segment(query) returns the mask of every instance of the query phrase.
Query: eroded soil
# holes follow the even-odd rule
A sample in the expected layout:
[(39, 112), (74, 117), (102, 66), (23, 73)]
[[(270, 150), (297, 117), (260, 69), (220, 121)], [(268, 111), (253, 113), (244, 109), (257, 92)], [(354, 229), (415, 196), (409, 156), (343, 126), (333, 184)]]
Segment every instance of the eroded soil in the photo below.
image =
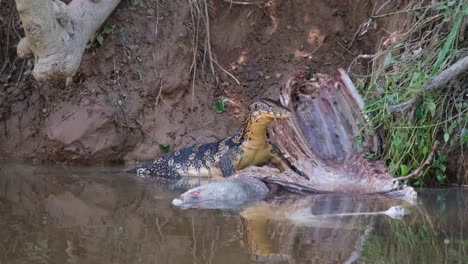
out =
[[(193, 88), (191, 75), (193, 26), (187, 1), (143, 1), (137, 6), (134, 1), (123, 0), (104, 25), (115, 26), (113, 33), (103, 35), (103, 45), (94, 44), (85, 52), (79, 72), (70, 84), (38, 85), (29, 73), (33, 62), (17, 59), (15, 48), (23, 33), (13, 0), (7, 0), (0, 3), (0, 151), (0, 156), (6, 158), (22, 158), (87, 163), (95, 163), (104, 161), (143, 160), (154, 158), (162, 153), (160, 144), (167, 144), (176, 149), (196, 143), (205, 143), (226, 137), (239, 129), (247, 105), (254, 99), (260, 97), (277, 98), (279, 90), (293, 73), (306, 69), (334, 75), (338, 67), (347, 68), (358, 54), (373, 54), (395, 29), (403, 32), (407, 21), (403, 15), (397, 15), (375, 21), (364, 32), (359, 28), (384, 1), (338, 1), (269, 1), (265, 4), (232, 5), (226, 1), (209, 1), (210, 38), (214, 55), (222, 67), (239, 79), (240, 85), (217, 67), (219, 82), (212, 76), (208, 65), (199, 65)], [(221, 95), (231, 99), (224, 113), (215, 113), (214, 104)], [(367, 61), (361, 60), (352, 66), (352, 73), (366, 73)], [(403, 8), (407, 3), (403, 1), (393, 1), (383, 9), (388, 12)]]

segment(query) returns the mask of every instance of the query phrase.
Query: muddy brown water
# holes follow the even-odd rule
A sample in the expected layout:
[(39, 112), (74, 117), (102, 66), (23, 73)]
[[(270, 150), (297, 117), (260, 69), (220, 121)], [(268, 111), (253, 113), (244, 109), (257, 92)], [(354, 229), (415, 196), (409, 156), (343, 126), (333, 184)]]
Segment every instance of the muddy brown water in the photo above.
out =
[(418, 190), (423, 205), (416, 207), (406, 207), (411, 213), (399, 221), (383, 215), (313, 218), (307, 216), (296, 218), (298, 212), (326, 214), (388, 210), (388, 200), (383, 205), (378, 197), (365, 198), (327, 196), (311, 198), (301, 198), (295, 203), (293, 198), (260, 203), (240, 212), (213, 210), (182, 210), (170, 205), (171, 200), (180, 194), (182, 190), (165, 185), (144, 182), (133, 175), (123, 173), (122, 167), (80, 167), (50, 166), (11, 162), (0, 164), (0, 263), (238, 263), (460, 263), (468, 263), (468, 189), (430, 189)]

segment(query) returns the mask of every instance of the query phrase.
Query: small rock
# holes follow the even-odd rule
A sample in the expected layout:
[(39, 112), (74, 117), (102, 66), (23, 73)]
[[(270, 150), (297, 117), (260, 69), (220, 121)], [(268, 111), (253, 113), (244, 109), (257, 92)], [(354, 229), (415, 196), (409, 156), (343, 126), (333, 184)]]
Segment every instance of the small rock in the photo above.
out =
[(84, 106), (85, 106), (90, 104), (90, 100), (86, 98), (82, 100), (81, 105)]
[(262, 77), (257, 73), (249, 73), (247, 76), (246, 80), (250, 82), (251, 81), (256, 81), (260, 79)]
[(345, 15), (345, 11), (339, 10), (340, 9), (335, 9), (332, 15), (333, 16), (337, 16), (344, 17)]
[(8, 87), (6, 91), (8, 95), (9, 94), (10, 94), (14, 92), (16, 88), (14, 87), (9, 87), (9, 89)]
[(275, 77), (278, 78), (282, 77), (282, 74), (281, 73), (277, 73), (276, 72)]
[(20, 94), (20, 90), (19, 89), (13, 88), (13, 92), (10, 94), (13, 96), (18, 96)]
[(268, 74), (266, 77), (265, 75), (265, 80), (267, 80), (271, 78)]

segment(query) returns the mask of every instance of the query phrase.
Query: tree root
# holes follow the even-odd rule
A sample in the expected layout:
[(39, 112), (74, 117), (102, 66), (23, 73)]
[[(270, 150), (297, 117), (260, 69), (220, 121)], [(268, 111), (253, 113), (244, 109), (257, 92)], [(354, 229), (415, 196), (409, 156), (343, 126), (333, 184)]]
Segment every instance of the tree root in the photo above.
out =
[(424, 94), (430, 92), (439, 88), (443, 86), (456, 77), (462, 73), (466, 73), (468, 69), (468, 56), (465, 56), (454, 64), (437, 75), (433, 79), (430, 83), (422, 87), (419, 91), (415, 93), (411, 99), (403, 103), (396, 105), (388, 107), (387, 110), (388, 114), (393, 114), (399, 112), (404, 113), (402, 112), (409, 111), (410, 113), (408, 120), (410, 123), (413, 119), (414, 113), (414, 109), (422, 103)]
[(428, 156), (424, 162), (421, 166), (411, 173), (409, 175), (400, 177), (393, 179), (394, 183), (396, 181), (407, 180), (420, 177), (422, 174), (422, 170), (431, 163), (438, 145), (438, 144), (439, 143), (435, 142), (432, 147), (431, 151)]
[(19, 42), (17, 50), (18, 56), (22, 58), (28, 58), (34, 56), (37, 58), (33, 73), (34, 78), (39, 81), (52, 80), (62, 80), (73, 76), (79, 68), (82, 56), (89, 40), (93, 39), (95, 33), (106, 19), (116, 7), (120, 0), (74, 0), (68, 5), (58, 0), (16, 0), (16, 4), (25, 32), (26, 37)]

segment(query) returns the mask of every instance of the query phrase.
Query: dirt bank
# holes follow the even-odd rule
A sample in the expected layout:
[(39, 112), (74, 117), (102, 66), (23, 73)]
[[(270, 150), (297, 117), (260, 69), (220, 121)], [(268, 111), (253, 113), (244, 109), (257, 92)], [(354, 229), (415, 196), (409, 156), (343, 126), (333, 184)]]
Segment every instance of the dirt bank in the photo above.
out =
[[(405, 30), (405, 16), (398, 15), (378, 20), (361, 36), (356, 35), (360, 25), (369, 18), (373, 9), (386, 1), (270, 1), (266, 4), (232, 5), (226, 1), (209, 1), (210, 34), (213, 51), (221, 65), (240, 81), (240, 85), (220, 71), (220, 83), (216, 85), (207, 66), (196, 75), (195, 85), (192, 92), (190, 69), (193, 54), (191, 44), (193, 26), (187, 1), (163, 1), (149, 0), (133, 6), (137, 1), (122, 1), (105, 25), (115, 27), (111, 33), (103, 35), (103, 45), (94, 44), (85, 52), (80, 71), (70, 84), (39, 85), (30, 77), (31, 62), (17, 59), (14, 49), (23, 33), (13, 0), (2, 1), (0, 16), (0, 83), (0, 155), (4, 158), (22, 158), (87, 163), (128, 160), (146, 160), (160, 155), (162, 151), (159, 144), (168, 144), (175, 149), (197, 143), (204, 143), (228, 136), (238, 130), (246, 106), (256, 97), (276, 98), (279, 90), (293, 73), (306, 68), (323, 73), (334, 74), (337, 67), (347, 68), (358, 54), (372, 54), (394, 29)], [(215, 102), (222, 95), (232, 100), (224, 113), (219, 114), (214, 111)], [(396, 1), (384, 6), (387, 11), (400, 9), (408, 3)], [(367, 65), (354, 64), (353, 72), (366, 73)]]

